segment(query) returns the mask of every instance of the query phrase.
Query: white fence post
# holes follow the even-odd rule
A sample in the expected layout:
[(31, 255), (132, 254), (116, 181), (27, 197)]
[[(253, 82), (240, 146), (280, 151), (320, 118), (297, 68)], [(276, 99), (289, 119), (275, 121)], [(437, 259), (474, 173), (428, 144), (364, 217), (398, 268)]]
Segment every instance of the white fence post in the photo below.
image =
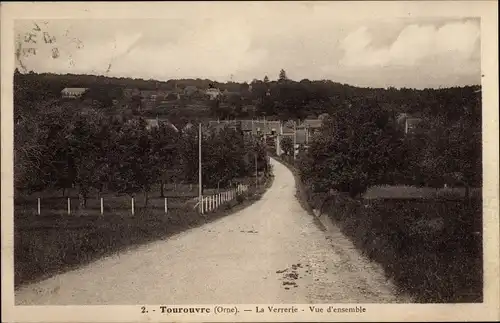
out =
[(166, 196), (164, 199), (164, 206), (165, 214), (169, 213), (168, 212), (168, 204)]
[(134, 199), (132, 196), (131, 201), (131, 212), (133, 216), (134, 214)]
[(68, 196), (67, 203), (67, 210), (69, 216), (71, 213), (71, 204), (70, 199)]
[(37, 214), (40, 215), (41, 213), (41, 202), (40, 198), (37, 198)]
[(212, 211), (212, 202), (211, 195), (209, 195), (208, 198), (208, 207), (209, 211)]
[(101, 215), (103, 215), (103, 197), (101, 197), (100, 200), (100, 205)]

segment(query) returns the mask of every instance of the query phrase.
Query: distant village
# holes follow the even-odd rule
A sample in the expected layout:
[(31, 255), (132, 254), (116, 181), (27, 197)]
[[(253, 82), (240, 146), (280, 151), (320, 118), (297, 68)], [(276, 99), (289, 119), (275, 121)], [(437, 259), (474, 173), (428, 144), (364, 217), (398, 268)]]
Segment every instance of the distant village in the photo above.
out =
[[(285, 121), (271, 120), (265, 118), (223, 120), (211, 120), (206, 122), (206, 131), (213, 132), (228, 127), (242, 131), (244, 135), (258, 137), (264, 139), (269, 146), (276, 148), (276, 153), (280, 156), (283, 152), (280, 146), (280, 138), (289, 137), (295, 147), (295, 154), (307, 149), (313, 137), (318, 134), (324, 119), (329, 115), (325, 113), (315, 118), (308, 118), (298, 122), (291, 120)], [(201, 89), (194, 86), (187, 86), (181, 89), (176, 87), (172, 90), (140, 90), (136, 88), (127, 88), (123, 90), (123, 100), (113, 100), (113, 106), (119, 106), (123, 109), (128, 109), (133, 98), (140, 98), (140, 107), (145, 110), (152, 110), (174, 104), (178, 101), (185, 99), (210, 100), (218, 100), (223, 102), (232, 96), (241, 96), (242, 92), (231, 92), (227, 90), (222, 91), (218, 88), (212, 87)], [(194, 125), (190, 122), (180, 125), (175, 124), (165, 117), (157, 116), (153, 118), (145, 118), (148, 128), (158, 127), (162, 123), (177, 131), (191, 131)], [(403, 113), (398, 116), (397, 123), (403, 126), (405, 134), (415, 133), (422, 119)], [(61, 99), (81, 99), (89, 88), (66, 88), (61, 91)], [(249, 85), (247, 91), (251, 92), (253, 86)], [(271, 95), (268, 90), (267, 95)]]

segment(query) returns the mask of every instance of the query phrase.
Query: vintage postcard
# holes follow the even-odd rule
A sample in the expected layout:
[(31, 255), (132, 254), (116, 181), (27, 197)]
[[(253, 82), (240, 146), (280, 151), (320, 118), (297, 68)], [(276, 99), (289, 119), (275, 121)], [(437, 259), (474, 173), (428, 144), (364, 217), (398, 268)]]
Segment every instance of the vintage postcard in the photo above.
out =
[(93, 322), (426, 321), (499, 321), (499, 301), (498, 22), (497, 1), (382, 1), (282, 2), (189, 2), (1, 3), (2, 241), (2, 322)]

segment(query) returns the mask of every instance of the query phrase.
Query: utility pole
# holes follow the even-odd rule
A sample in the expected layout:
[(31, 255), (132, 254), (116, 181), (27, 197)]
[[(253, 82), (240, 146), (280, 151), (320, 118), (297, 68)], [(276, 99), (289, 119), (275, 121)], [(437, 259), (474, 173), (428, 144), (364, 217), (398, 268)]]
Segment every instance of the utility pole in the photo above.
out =
[(295, 161), (296, 158), (296, 124), (294, 119), (294, 125), (293, 123), (294, 131), (293, 148), (293, 157)]
[(198, 142), (199, 150), (199, 195), (199, 206), (201, 214), (203, 211), (203, 207), (202, 202), (203, 204), (202, 193), (202, 167), (201, 156), (202, 152), (201, 148), (202, 136), (202, 126), (200, 121), (199, 126), (199, 138)]
[(308, 144), (308, 139), (309, 127), (306, 125), (305, 129), (304, 127), (305, 131), (305, 135), (306, 147)]
[(257, 151), (255, 154), (255, 168), (256, 184), (256, 189), (258, 186), (258, 171), (257, 156)]
[(264, 115), (264, 124), (263, 129), (264, 127), (264, 133), (263, 138), (264, 136), (264, 142), (267, 149), (267, 142), (266, 138), (267, 140), (266, 133), (267, 129), (266, 124), (266, 118)]

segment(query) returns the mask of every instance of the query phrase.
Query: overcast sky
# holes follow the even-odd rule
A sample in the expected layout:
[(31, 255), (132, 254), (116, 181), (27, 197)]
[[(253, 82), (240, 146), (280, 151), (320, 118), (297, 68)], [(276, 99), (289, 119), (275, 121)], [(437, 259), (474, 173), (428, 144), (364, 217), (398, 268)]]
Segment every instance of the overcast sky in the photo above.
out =
[[(278, 16), (276, 9), (262, 10), (246, 10), (233, 14), (216, 15), (201, 19), (195, 15), (191, 18), (135, 20), (17, 20), (14, 32), (21, 37), (23, 48), (37, 47), (37, 54), (21, 57), (24, 67), (37, 72), (82, 73), (164, 80), (175, 78), (206, 78), (221, 81), (250, 81), (255, 78), (261, 79), (267, 74), (271, 80), (276, 79), (281, 68), (285, 69), (289, 77), (298, 81), (302, 79), (325, 79), (362, 86), (383, 87), (392, 86), (418, 88), (481, 84), (480, 20), (472, 18), (448, 18), (364, 20), (360, 21), (331, 19), (325, 6), (308, 4), (301, 9)], [(35, 44), (24, 42), (27, 32), (37, 33)], [(43, 42), (43, 31), (56, 38), (53, 44)], [(52, 47), (58, 47), (59, 58), (52, 58)], [(34, 31), (35, 23), (40, 27), (40, 31)]]

